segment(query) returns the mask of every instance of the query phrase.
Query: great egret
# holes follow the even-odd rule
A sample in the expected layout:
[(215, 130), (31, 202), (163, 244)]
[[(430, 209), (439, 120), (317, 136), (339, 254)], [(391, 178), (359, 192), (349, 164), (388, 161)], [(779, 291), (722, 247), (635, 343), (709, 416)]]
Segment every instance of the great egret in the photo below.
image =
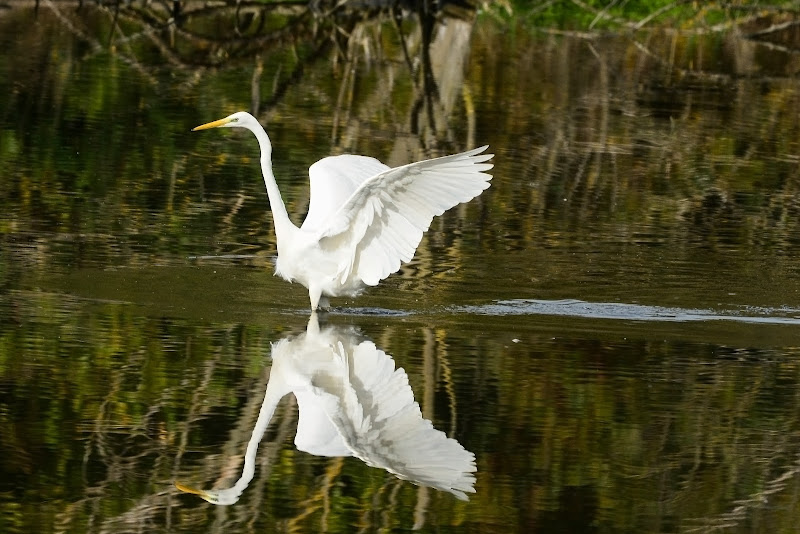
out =
[(175, 482), (176, 487), (182, 491), (199, 495), (212, 504), (229, 505), (237, 501), (254, 476), (256, 452), (279, 401), (290, 392), (294, 393), (298, 404), (299, 417), (295, 445), (300, 450), (314, 455), (331, 457), (355, 456), (371, 466), (385, 469), (402, 479), (448, 492), (463, 500), (467, 500), (466, 492), (474, 492), (475, 456), (456, 441), (435, 428), (429, 420), (423, 418), (404, 370), (395, 368), (394, 360), (370, 341), (364, 340), (352, 329), (330, 326), (320, 332), (316, 313), (312, 313), (306, 333), (293, 338), (283, 338), (271, 347), (273, 362), (263, 403), (245, 453), (242, 475), (233, 486), (225, 489), (197, 489)]
[(485, 162), (492, 158), (493, 154), (482, 154), (488, 145), (461, 153), (390, 168), (374, 158), (355, 155), (343, 155), (324, 158), (310, 166), (310, 200), (308, 214), (301, 227), (295, 226), (289, 218), (272, 170), (272, 145), (266, 132), (253, 116), (245, 112), (238, 112), (222, 119), (198, 126), (193, 131), (219, 127), (240, 127), (252, 131), (260, 146), (262, 172), (272, 210), (277, 244), (276, 274), (291, 282), (297, 281), (308, 288), (312, 311), (328, 305), (327, 296), (354, 296), (366, 286), (373, 286), (399, 269), (402, 263), (410, 261), (433, 218), (456, 205), (473, 199), (490, 185), (491, 175), (483, 173), (494, 166)]

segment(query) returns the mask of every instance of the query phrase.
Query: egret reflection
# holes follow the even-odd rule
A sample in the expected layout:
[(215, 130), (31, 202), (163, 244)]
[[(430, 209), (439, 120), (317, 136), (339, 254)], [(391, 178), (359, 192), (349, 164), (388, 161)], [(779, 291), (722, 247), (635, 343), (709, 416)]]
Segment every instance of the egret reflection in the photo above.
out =
[(467, 493), (474, 493), (475, 455), (423, 418), (404, 370), (396, 367), (393, 358), (359, 335), (355, 329), (333, 326), (319, 327), (317, 315), (312, 313), (306, 333), (282, 339), (272, 346), (272, 366), (264, 400), (246, 450), (242, 475), (232, 487), (225, 489), (195, 489), (176, 482), (176, 487), (182, 491), (198, 495), (212, 504), (227, 505), (236, 503), (254, 476), (256, 456), (259, 444), (281, 399), (291, 391), (297, 399), (299, 415), (295, 444), (298, 449), (314, 455), (332, 457), (354, 456), (373, 467), (383, 468), (401, 479), (450, 493), (463, 500), (467, 500)]

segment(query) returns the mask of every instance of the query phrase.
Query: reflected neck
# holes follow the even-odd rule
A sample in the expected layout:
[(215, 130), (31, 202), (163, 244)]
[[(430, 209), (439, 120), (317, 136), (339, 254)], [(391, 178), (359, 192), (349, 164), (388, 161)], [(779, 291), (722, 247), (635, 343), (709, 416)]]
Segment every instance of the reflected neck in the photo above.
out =
[(273, 416), (278, 403), (283, 396), (289, 392), (284, 381), (277, 377), (269, 381), (264, 400), (261, 407), (257, 421), (247, 446), (244, 458), (244, 464), (241, 476), (231, 488), (216, 491), (218, 503), (228, 505), (236, 502), (254, 477), (256, 456), (259, 444)]

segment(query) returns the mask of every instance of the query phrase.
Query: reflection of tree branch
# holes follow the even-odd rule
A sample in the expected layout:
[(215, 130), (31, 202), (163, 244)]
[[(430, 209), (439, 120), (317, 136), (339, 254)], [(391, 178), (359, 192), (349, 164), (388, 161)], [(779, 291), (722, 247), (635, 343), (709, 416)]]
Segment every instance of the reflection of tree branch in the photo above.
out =
[(785, 21), (786, 22), (772, 24), (768, 27), (761, 30), (756, 31), (752, 32), (746, 34), (746, 37), (752, 39), (760, 37), (788, 29), (798, 25), (800, 25), (800, 21), (795, 20)]
[(302, 521), (315, 512), (322, 509), (323, 513), (322, 515), (320, 532), (328, 532), (327, 521), (330, 510), (330, 496), (334, 488), (334, 483), (341, 472), (345, 461), (345, 457), (334, 457), (329, 459), (323, 475), (321, 483), (316, 486), (316, 491), (296, 506), (301, 512), (287, 520), (287, 532), (298, 532), (302, 531)]
[(312, 53), (302, 61), (298, 62), (289, 77), (277, 84), (270, 98), (265, 104), (266, 108), (269, 109), (277, 105), (282, 99), (288, 89), (299, 83), (302, 79), (306, 66), (311, 64), (322, 58), (323, 54), (329, 50), (332, 44), (330, 40), (324, 40), (320, 42)]
[[(418, 138), (436, 139), (447, 129), (447, 116), (452, 105), (449, 92), (444, 103), (440, 86), (441, 78), (463, 68), (464, 52), (461, 38), (451, 41), (459, 32), (445, 31), (437, 18), (438, 8), (429, 0), (419, 3), (415, 14), (418, 19), (422, 42), (417, 51), (420, 68), (416, 73), (412, 53), (400, 20), (401, 12), (396, 4), (370, 12), (348, 8), (345, 2), (325, 2), (324, 9), (301, 2), (288, 2), (263, 4), (255, 2), (226, 2), (220, 5), (185, 4), (179, 14), (167, 4), (147, 3), (91, 5), (92, 12), (106, 14), (110, 27), (108, 44), (124, 51), (116, 54), (152, 81), (157, 80), (156, 67), (147, 66), (140, 51), (133, 46), (134, 41), (143, 40), (152, 45), (173, 69), (192, 71), (200, 67), (212, 68), (263, 55), (266, 51), (303, 40), (312, 46), (311, 50), (298, 57), (287, 77), (277, 77), (273, 92), (265, 102), (259, 95), (260, 58), (252, 79), (252, 110), (257, 113), (272, 108), (284, 99), (286, 93), (302, 81), (308, 67), (328, 55), (334, 45), (351, 57), (349, 77), (346, 71), (337, 109), (341, 111), (348, 87), (352, 90), (356, 84), (354, 56), (357, 50), (361, 33), (354, 31), (373, 22), (380, 24), (383, 14), (391, 17), (398, 32), (405, 62), (417, 87), (410, 113), (409, 133)], [(231, 30), (220, 37), (199, 33), (196, 23), (214, 18), (225, 19), (231, 26)], [(98, 41), (80, 30), (63, 14), (57, 11), (52, 0), (47, 0), (59, 19), (83, 40), (91, 42), (96, 53), (105, 49)], [(455, 49), (448, 51), (447, 58), (458, 57), (457, 67), (448, 66), (440, 57), (432, 57), (433, 48), (445, 48), (452, 44)], [(266, 31), (268, 17), (280, 13), (288, 17), (279, 28)], [(133, 34), (123, 35), (124, 28), (136, 28)], [(468, 16), (459, 12), (460, 16), (450, 20), (459, 21)], [(257, 25), (252, 22), (255, 16), (261, 19)], [(341, 120), (334, 129), (335, 136)]]
[[(767, 49), (774, 50), (788, 54), (796, 55), (800, 54), (800, 50), (776, 43), (759, 39), (752, 39), (758, 42), (758, 45), (762, 47)], [(745, 36), (745, 38), (750, 38), (750, 36)], [(763, 78), (768, 79), (766, 76)]]
[(677, 72), (684, 76), (691, 76), (700, 77), (706, 80), (713, 81), (730, 81), (732, 76), (725, 73), (715, 73), (699, 70), (691, 70), (680, 67), (651, 51), (647, 46), (637, 39), (633, 38), (631, 41), (633, 45), (643, 53), (660, 64), (668, 67), (670, 71)]
[(636, 23), (632, 25), (632, 29), (637, 30), (642, 28), (655, 18), (683, 4), (690, 2), (694, 0), (676, 0), (670, 4), (660, 7), (662, 8), (657, 9), (647, 16), (640, 20)]
[[(350, 112), (352, 108), (352, 102), (354, 94), (353, 88), (355, 83), (357, 62), (351, 59), (353, 54), (348, 52), (347, 59), (343, 68), (333, 116), (331, 137), (334, 144), (338, 136), (339, 125), (343, 122), (349, 123)], [(360, 31), (361, 26), (357, 26), (352, 32)], [(347, 99), (347, 105), (344, 104), (345, 98)], [(351, 44), (355, 41), (351, 39)]]
[(439, 102), (440, 98), (438, 87), (433, 71), (430, 52), (433, 39), (433, 34), (436, 21), (430, 5), (430, 0), (422, 0), (418, 9), (418, 13), (422, 35), (422, 46), (420, 50), (420, 54), (422, 63), (422, 74), (423, 78), (422, 91), (419, 96), (425, 99), (426, 108), (428, 119), (428, 126), (432, 131), (436, 131), (436, 127), (435, 118), (433, 112), (435, 104)]
[[(597, 9), (581, 0), (570, 0), (576, 5), (588, 12), (592, 13), (596, 15), (596, 20), (600, 18), (614, 22), (614, 23), (624, 27), (630, 27), (631, 23), (627, 20), (616, 17), (607, 12), (608, 7), (604, 8), (601, 10)], [(591, 30), (592, 25), (596, 23), (594, 22), (590, 26)]]
[(395, 5), (392, 14), (392, 19), (395, 27), (398, 33), (402, 51), (409, 73), (412, 74), (411, 78), (416, 86), (417, 82), (415, 75), (413, 76), (415, 70), (410, 56), (404, 31), (402, 27), (402, 13), (399, 5)]
[(712, 517), (694, 519), (690, 522), (698, 525), (687, 530), (687, 532), (713, 532), (732, 528), (746, 520), (750, 511), (771, 506), (769, 502), (770, 497), (785, 490), (789, 483), (796, 479), (800, 473), (800, 455), (797, 455), (794, 461), (778, 475), (761, 483), (762, 489), (757, 492), (751, 493), (747, 498), (734, 501), (735, 506), (731, 509), (716, 516)]
[(114, 10), (114, 17), (111, 24), (111, 27), (107, 41), (106, 46), (109, 47), (111, 46), (112, 40), (116, 29), (118, 25), (119, 8), (119, 4), (117, 3)]
[[(56, 516), (55, 523), (67, 531), (76, 524), (88, 524), (87, 531), (106, 532), (140, 532), (163, 520), (170, 523), (172, 501), (162, 469), (175, 474), (180, 468), (181, 460), (187, 448), (190, 426), (204, 418), (210, 407), (205, 403), (207, 389), (212, 381), (218, 360), (223, 354), (207, 363), (195, 387), (183, 380), (179, 389), (187, 387), (192, 391), (183, 431), (178, 430), (179, 440), (176, 453), (162, 427), (153, 421), (169, 405), (173, 404), (177, 390), (173, 388), (164, 389), (155, 401), (146, 406), (146, 412), (129, 423), (120, 422), (117, 408), (127, 395), (127, 385), (137, 378), (141, 382), (136, 390), (148, 389), (142, 385), (151, 377), (140, 372), (146, 355), (142, 352), (131, 355), (126, 365), (114, 371), (109, 389), (97, 410), (85, 449), (83, 465), (85, 491), (83, 498), (64, 507)], [(126, 484), (133, 480), (144, 482), (158, 489), (137, 500), (121, 514), (109, 516), (102, 503), (114, 490), (115, 486)], [(89, 471), (95, 476), (102, 471), (105, 477), (98, 481), (90, 480)]]
[[(180, 27), (169, 21), (162, 21), (154, 17), (146, 10), (137, 9), (130, 12), (139, 15), (138, 19), (130, 14), (127, 15), (130, 22), (142, 24), (150, 28), (149, 34), (160, 51), (173, 55), (172, 46), (158, 36), (158, 32), (169, 27), (179, 36), (195, 46), (194, 51), (210, 49), (205, 59), (182, 57), (175, 63), (186, 68), (201, 66), (214, 67), (229, 63), (234, 59), (247, 59), (262, 52), (266, 49), (273, 48), (295, 41), (311, 33), (307, 26), (311, 17), (308, 10), (297, 13), (286, 25), (265, 35), (256, 35), (242, 36), (233, 31), (233, 37), (215, 38), (189, 30), (184, 22)], [(184, 16), (187, 20), (191, 19), (193, 14), (187, 12)], [(223, 50), (222, 59), (212, 59), (221, 56)], [(264, 28), (261, 24), (258, 31)], [(231, 9), (235, 15), (235, 10)]]
[[(77, 28), (58, 8), (52, 0), (45, 0), (46, 5), (66, 28), (74, 35), (83, 41), (90, 44), (95, 51), (102, 50), (102, 46), (99, 41), (83, 31)], [(38, 8), (38, 1), (37, 3), (37, 10)]]
[(260, 54), (255, 57), (255, 65), (251, 79), (251, 113), (255, 116), (259, 116), (261, 96), (260, 85), (263, 72), (263, 62)]

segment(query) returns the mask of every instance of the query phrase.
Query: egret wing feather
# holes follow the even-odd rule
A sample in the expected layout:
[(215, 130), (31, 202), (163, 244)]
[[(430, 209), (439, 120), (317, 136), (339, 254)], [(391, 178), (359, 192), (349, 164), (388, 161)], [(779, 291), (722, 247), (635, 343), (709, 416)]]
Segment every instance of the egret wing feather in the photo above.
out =
[(352, 195), (363, 182), (389, 169), (389, 167), (372, 157), (356, 155), (338, 155), (324, 158), (315, 163), (309, 168), (310, 187), (310, 197), (308, 213), (301, 227), (303, 230), (314, 231), (321, 229), (325, 224), (342, 206)]
[(474, 492), (475, 456), (455, 440), (435, 428), (429, 420), (423, 418), (419, 405), (415, 401), (405, 371), (401, 368), (395, 368), (394, 360), (371, 342), (363, 342), (353, 350), (349, 365), (350, 374), (338, 400), (338, 409), (329, 411), (329, 416), (342, 435), (352, 454), (372, 466), (385, 469), (400, 478), (449, 492), (463, 500), (467, 499), (465, 492)]
[[(314, 455), (327, 457), (352, 456), (350, 450), (342, 440), (338, 430), (326, 414), (332, 409), (329, 404), (330, 400), (314, 389), (308, 390), (295, 390), (294, 393), (298, 403), (299, 413), (297, 429), (294, 443), (298, 450)], [(334, 399), (333, 395), (328, 395), (329, 399)]]
[(410, 261), (433, 218), (460, 203), (469, 201), (488, 188), (491, 176), (485, 172), (494, 166), (485, 162), (492, 158), (493, 154), (481, 154), (488, 146), (484, 146), (462, 153), (413, 163), (395, 168), (388, 168), (362, 182), (342, 205), (328, 219), (320, 231), (319, 245), (323, 250), (339, 252), (337, 280), (343, 285), (355, 278), (372, 287), (400, 268), (401, 264)]

